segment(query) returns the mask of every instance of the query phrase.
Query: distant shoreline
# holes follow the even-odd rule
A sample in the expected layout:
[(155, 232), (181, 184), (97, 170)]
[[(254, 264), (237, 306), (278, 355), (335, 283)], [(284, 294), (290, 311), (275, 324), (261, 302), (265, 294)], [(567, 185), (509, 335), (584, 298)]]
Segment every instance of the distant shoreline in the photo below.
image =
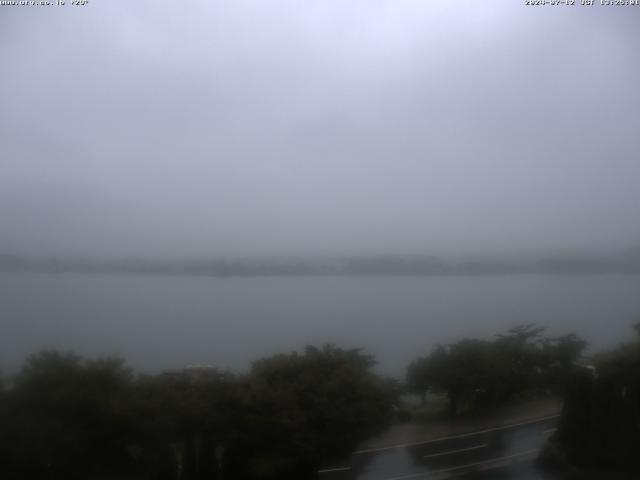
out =
[(461, 276), (530, 275), (591, 275), (618, 274), (635, 275), (640, 274), (640, 257), (612, 257), (603, 259), (580, 257), (546, 258), (530, 260), (443, 260), (436, 257), (416, 256), (411, 257), (391, 256), (344, 257), (314, 259), (286, 259), (274, 258), (252, 259), (170, 260), (142, 260), (136, 259), (114, 260), (58, 259), (35, 259), (12, 255), (0, 255), (0, 272), (61, 274), (65, 273), (88, 274), (119, 274), (173, 276), (226, 277), (323, 277), (332, 276), (355, 277), (430, 277)]

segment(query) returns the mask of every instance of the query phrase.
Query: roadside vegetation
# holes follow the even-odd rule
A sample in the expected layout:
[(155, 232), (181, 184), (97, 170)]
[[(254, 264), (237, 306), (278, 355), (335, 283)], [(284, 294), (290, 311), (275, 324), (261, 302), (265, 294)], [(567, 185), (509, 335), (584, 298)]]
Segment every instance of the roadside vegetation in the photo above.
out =
[[(492, 340), (464, 339), (449, 345), (439, 345), (431, 353), (412, 362), (407, 369), (407, 388), (421, 398), (423, 407), (415, 408), (418, 417), (431, 418), (434, 414), (433, 405), (442, 405), (442, 400), (446, 401), (449, 416), (454, 418), (462, 414), (481, 414), (517, 400), (541, 394), (561, 395), (567, 380), (586, 347), (586, 342), (574, 334), (557, 337), (543, 336), (544, 329), (529, 325), (523, 325), (512, 329)], [(427, 402), (428, 397), (435, 397), (437, 402)]]
[(363, 442), (395, 422), (427, 422), (436, 418), (489, 415), (521, 401), (543, 396), (566, 397), (559, 430), (543, 455), (557, 465), (611, 466), (618, 468), (640, 468), (640, 328), (636, 341), (596, 356), (590, 364), (582, 356), (587, 343), (574, 334), (557, 337), (546, 336), (541, 328), (526, 324), (490, 339), (464, 339), (449, 345), (441, 345), (409, 364), (405, 386), (374, 373), (375, 358), (357, 349), (347, 350), (330, 345), (259, 359), (247, 373), (234, 374), (206, 366), (195, 366), (156, 375), (137, 374), (118, 358), (85, 359), (74, 354), (46, 350), (28, 358), (18, 374), (0, 380), (0, 475), (3, 479), (128, 480), (182, 480), (315, 478), (320, 467), (340, 463)]
[(236, 375), (207, 368), (198, 368), (151, 376), (136, 375), (119, 359), (88, 360), (72, 354), (43, 352), (29, 358), (20, 372), (0, 389), (0, 466), (2, 479), (198, 479), (252, 479), (313, 478), (319, 465), (349, 454), (358, 444), (390, 423), (395, 392), (393, 384), (372, 373), (373, 358), (358, 351), (326, 346), (322, 348), (308, 347), (304, 352), (281, 355), (256, 361), (248, 374)]
[(584, 467), (589, 468), (593, 467), (626, 470), (640, 470), (640, 323), (635, 325), (636, 339), (606, 352), (594, 356), (592, 364), (573, 373), (568, 382), (563, 410), (557, 434), (551, 439), (541, 458), (548, 464), (567, 468)]

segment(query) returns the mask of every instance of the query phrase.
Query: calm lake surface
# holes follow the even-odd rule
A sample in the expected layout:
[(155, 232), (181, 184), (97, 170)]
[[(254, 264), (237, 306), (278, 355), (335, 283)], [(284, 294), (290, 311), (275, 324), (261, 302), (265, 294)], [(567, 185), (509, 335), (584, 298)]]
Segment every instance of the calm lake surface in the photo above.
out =
[(44, 348), (69, 349), (88, 355), (117, 354), (125, 357), (131, 366), (150, 373), (200, 362), (234, 370), (246, 369), (251, 361), (265, 355), (303, 348), (306, 344), (331, 342), (344, 347), (361, 347), (378, 357), (380, 373), (401, 376), (410, 360), (429, 351), (436, 344), (454, 341), (466, 336), (490, 337), (518, 324), (534, 322), (547, 327), (550, 334), (576, 332), (586, 338), (594, 350), (610, 347), (631, 337), (630, 324), (640, 320), (640, 275), (518, 275), (427, 277), (284, 277), (228, 278), (162, 276), (0, 273), (0, 369), (14, 372), (28, 354)]

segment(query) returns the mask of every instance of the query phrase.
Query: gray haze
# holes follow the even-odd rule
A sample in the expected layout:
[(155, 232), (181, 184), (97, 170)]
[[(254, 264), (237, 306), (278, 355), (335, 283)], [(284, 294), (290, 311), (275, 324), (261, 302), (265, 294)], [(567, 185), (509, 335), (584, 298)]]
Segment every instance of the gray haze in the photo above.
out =
[(429, 352), (437, 343), (450, 343), (465, 337), (492, 338), (517, 324), (536, 322), (552, 336), (575, 332), (588, 341), (593, 353), (633, 337), (632, 323), (640, 319), (640, 275), (530, 275), (403, 277), (332, 277), (226, 278), (157, 276), (10, 274), (0, 271), (0, 369), (15, 371), (27, 355), (44, 348), (69, 349), (87, 355), (117, 354), (125, 357), (133, 367), (150, 372), (195, 363), (211, 364), (237, 371), (246, 369), (252, 361), (264, 356), (303, 348), (305, 344), (335, 343), (345, 347), (360, 347), (377, 357), (379, 371), (401, 378), (410, 361)]
[(621, 249), (640, 244), (639, 82), (640, 8), (590, 7), (526, 7), (520, 1), (464, 2), (390, 0), (166, 2), (93, 0), (85, 7), (0, 7), (0, 252), (40, 255), (157, 256), (508, 252)]

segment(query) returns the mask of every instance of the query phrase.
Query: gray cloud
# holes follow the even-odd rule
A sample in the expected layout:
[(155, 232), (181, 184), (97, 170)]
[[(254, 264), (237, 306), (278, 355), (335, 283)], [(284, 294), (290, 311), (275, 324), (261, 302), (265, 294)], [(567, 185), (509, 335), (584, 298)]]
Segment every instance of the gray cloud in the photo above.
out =
[(471, 3), (404, 1), (302, 2), (148, 2), (96, 1), (83, 8), (3, 7), (0, 23), (0, 64), (4, 73), (0, 99), (0, 250), (49, 255), (216, 255), (380, 252), (426, 253), (519, 251), (549, 249), (614, 249), (640, 243), (640, 164), (637, 160), (639, 120), (637, 9), (629, 8), (527, 8), (517, 2)]

